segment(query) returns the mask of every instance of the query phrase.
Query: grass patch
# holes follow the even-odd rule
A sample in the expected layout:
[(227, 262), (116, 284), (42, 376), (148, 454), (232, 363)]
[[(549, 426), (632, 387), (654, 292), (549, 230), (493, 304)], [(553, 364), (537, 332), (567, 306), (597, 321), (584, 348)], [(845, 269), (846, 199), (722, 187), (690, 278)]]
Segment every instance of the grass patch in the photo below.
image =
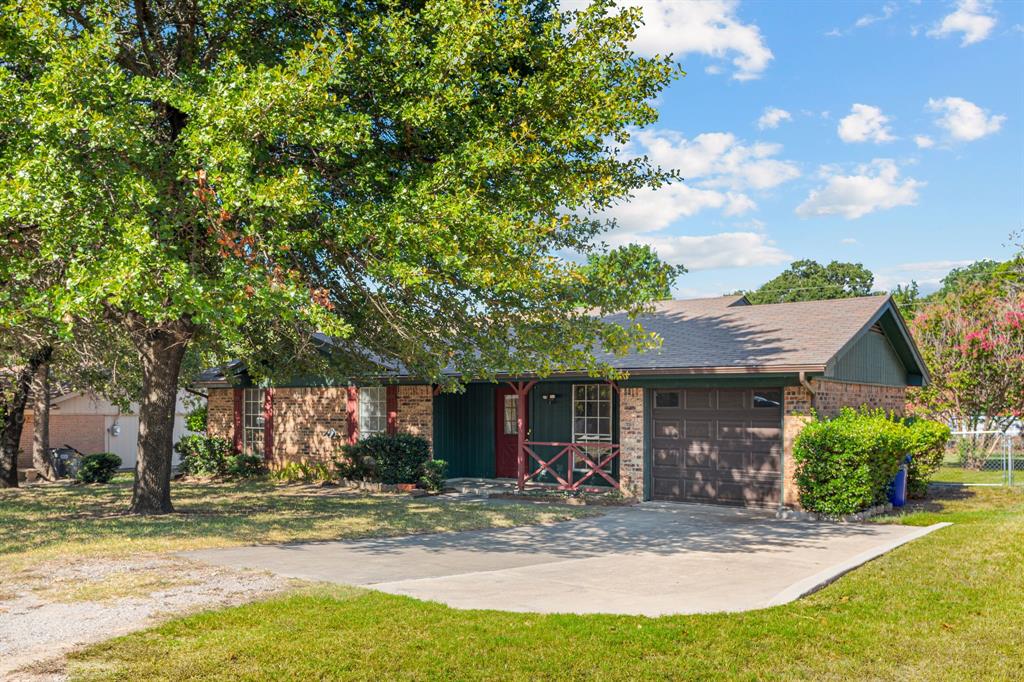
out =
[(0, 492), (0, 572), (21, 570), (48, 560), (103, 556), (118, 557), (226, 546), (387, 536), (511, 526), (564, 520), (594, 514), (593, 510), (534, 504), (487, 504), (469, 501), (449, 501), (393, 495), (377, 495), (312, 487), (283, 486), (266, 481), (210, 483), (174, 483), (171, 490), (177, 514), (143, 517), (125, 515), (131, 495), (131, 476), (120, 475), (109, 485), (34, 486)]
[[(935, 482), (954, 483), (968, 484), (966, 483), (1004, 484), (1006, 476), (1004, 470), (974, 470), (956, 466), (942, 466), (931, 479)], [(1019, 474), (1024, 480), (1024, 470)]]
[(70, 672), (78, 680), (458, 679), (826, 679), (1018, 679), (1024, 637), (1024, 493), (1003, 489), (937, 490), (939, 497), (914, 506), (904, 516), (884, 518), (882, 522), (907, 521), (920, 524), (951, 519), (955, 525), (903, 546), (857, 570), (810, 597), (779, 607), (746, 613), (661, 617), (547, 615), (455, 610), (438, 604), (354, 589), (313, 590), (179, 620), (92, 647), (72, 656)]
[(179, 577), (169, 573), (167, 569), (145, 569), (114, 572), (97, 580), (78, 581), (43, 587), (36, 590), (37, 595), (50, 602), (70, 603), (82, 601), (99, 602), (131, 597), (145, 597), (155, 592), (183, 586), (197, 584), (196, 580)]

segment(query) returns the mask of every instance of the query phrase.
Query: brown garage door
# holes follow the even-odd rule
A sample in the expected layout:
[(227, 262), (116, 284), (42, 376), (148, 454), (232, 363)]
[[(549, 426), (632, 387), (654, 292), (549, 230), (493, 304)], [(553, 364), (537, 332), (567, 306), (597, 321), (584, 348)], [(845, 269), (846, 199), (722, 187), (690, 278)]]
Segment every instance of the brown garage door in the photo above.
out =
[(652, 498), (656, 500), (707, 502), (741, 505), (770, 505), (779, 503), (781, 498), (781, 463), (782, 441), (781, 416), (782, 389), (683, 389), (654, 389), (652, 402)]

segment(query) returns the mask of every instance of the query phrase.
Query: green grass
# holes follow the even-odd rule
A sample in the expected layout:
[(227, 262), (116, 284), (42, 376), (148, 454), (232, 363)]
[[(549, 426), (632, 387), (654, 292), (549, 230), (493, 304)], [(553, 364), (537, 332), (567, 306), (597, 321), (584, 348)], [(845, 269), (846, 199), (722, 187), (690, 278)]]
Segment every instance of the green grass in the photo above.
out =
[[(959, 466), (942, 466), (931, 479), (935, 482), (970, 484), (1005, 484), (1005, 472), (1001, 470), (976, 470), (966, 469)], [(1024, 470), (1018, 474), (1024, 480)]]
[(109, 485), (34, 486), (0, 492), (0, 571), (25, 569), (44, 561), (79, 556), (124, 556), (239, 545), (354, 538), (509, 526), (561, 520), (592, 514), (594, 510), (535, 504), (488, 505), (471, 502), (454, 502), (395, 495), (373, 495), (309, 486), (284, 486), (265, 481), (214, 483), (174, 483), (171, 492), (177, 514), (141, 518), (124, 514), (131, 496), (131, 476), (122, 475)]
[[(812, 596), (781, 607), (746, 613), (654, 618), (520, 614), (484, 611), (458, 611), (438, 604), (354, 589), (322, 588), (239, 607), (197, 615), (94, 646), (73, 656), (69, 671), (78, 680), (469, 679), (736, 679), (891, 680), (914, 679), (1021, 679), (1024, 626), (1024, 493), (1003, 489), (945, 489), (939, 498), (917, 504), (902, 516), (880, 520), (924, 525), (947, 519), (955, 524), (900, 548), (860, 568)], [(609, 576), (609, 581), (642, 580), (644, 576)]]

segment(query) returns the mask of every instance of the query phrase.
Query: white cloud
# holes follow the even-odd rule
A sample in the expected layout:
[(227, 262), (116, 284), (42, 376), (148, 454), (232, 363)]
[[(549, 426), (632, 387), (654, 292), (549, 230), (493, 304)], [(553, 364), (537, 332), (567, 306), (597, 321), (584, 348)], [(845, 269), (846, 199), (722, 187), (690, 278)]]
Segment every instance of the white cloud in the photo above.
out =
[(677, 219), (691, 217), (704, 210), (719, 209), (726, 215), (737, 216), (756, 208), (755, 202), (743, 193), (725, 192), (699, 188), (686, 184), (679, 183), (662, 187), (656, 190), (648, 188), (637, 191), (629, 201), (616, 205), (602, 215), (606, 218), (614, 218), (625, 231), (647, 232), (664, 229)]
[(930, 137), (926, 135), (917, 135), (914, 137), (914, 141), (918, 148), (931, 148), (934, 144), (934, 140)]
[(837, 130), (839, 136), (844, 142), (851, 143), (871, 141), (879, 143), (895, 140), (888, 127), (888, 118), (882, 112), (880, 108), (866, 104), (854, 103), (851, 108), (851, 113), (840, 120)]
[(988, 115), (987, 111), (975, 104), (960, 97), (947, 97), (942, 99), (929, 99), (927, 109), (943, 114), (937, 119), (936, 124), (948, 131), (952, 138), (963, 141), (971, 141), (999, 131), (1007, 116), (1000, 115)]
[(858, 242), (855, 238), (849, 237), (841, 239), (841, 243), (845, 245), (854, 245), (858, 244)]
[(627, 4), (642, 7), (644, 24), (639, 30), (633, 46), (638, 53), (646, 55), (673, 53), (677, 57), (692, 53), (699, 53), (718, 59), (731, 58), (735, 69), (732, 78), (739, 80), (747, 80), (759, 78), (773, 58), (773, 54), (766, 44), (758, 26), (742, 22), (735, 14), (738, 4), (737, 0), (708, 0), (704, 2), (673, 2), (669, 0), (631, 0)]
[(844, 34), (837, 28), (833, 28), (824, 34), (824, 36), (829, 37), (840, 37)]
[(892, 17), (896, 10), (895, 4), (890, 2), (883, 6), (881, 14), (877, 15), (868, 14), (858, 18), (854, 24), (855, 28), (862, 28), (877, 22), (886, 20)]
[(924, 293), (937, 289), (943, 279), (953, 268), (966, 266), (974, 262), (973, 260), (940, 260), (936, 261), (904, 263), (875, 271), (875, 281), (876, 287), (886, 290), (891, 290), (898, 285), (907, 285), (912, 281), (916, 281)]
[(873, 212), (916, 203), (918, 197), (917, 190), (925, 184), (912, 178), (899, 179), (899, 170), (894, 161), (887, 159), (875, 159), (871, 163), (858, 167), (856, 175), (845, 175), (831, 166), (822, 169), (826, 184), (822, 187), (811, 191), (807, 199), (796, 208), (796, 214), (802, 217), (840, 215), (850, 220), (862, 217)]
[(647, 236), (630, 233), (619, 233), (613, 237), (613, 244), (640, 243), (652, 246), (662, 259), (674, 264), (683, 264), (690, 271), (724, 268), (737, 268), (785, 264), (794, 259), (778, 247), (761, 232), (725, 232), (711, 235), (699, 236), (675, 235)]
[(929, 36), (939, 38), (948, 37), (955, 33), (962, 33), (961, 47), (967, 46), (985, 40), (989, 35), (996, 24), (996, 18), (991, 13), (991, 4), (984, 0), (960, 0), (955, 11), (945, 16), (940, 23), (928, 31)]
[(699, 181), (701, 186), (738, 190), (751, 189), (768, 189), (800, 176), (800, 171), (794, 163), (771, 158), (781, 152), (781, 145), (759, 142), (747, 145), (738, 140), (732, 133), (716, 132), (700, 134), (689, 140), (680, 133), (670, 130), (645, 130), (635, 133), (626, 154), (646, 155), (657, 165), (678, 170), (688, 182)]
[(773, 128), (777, 128), (780, 123), (784, 121), (792, 121), (792, 116), (788, 111), (775, 107), (767, 107), (759, 118), (757, 124), (760, 129)]

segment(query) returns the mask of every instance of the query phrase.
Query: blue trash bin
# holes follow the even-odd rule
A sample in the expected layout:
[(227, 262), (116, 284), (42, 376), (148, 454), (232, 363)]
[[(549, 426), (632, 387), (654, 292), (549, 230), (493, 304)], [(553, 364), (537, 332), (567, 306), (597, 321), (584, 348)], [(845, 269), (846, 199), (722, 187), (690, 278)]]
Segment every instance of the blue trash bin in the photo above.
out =
[(904, 460), (890, 486), (889, 491), (889, 499), (894, 507), (901, 507), (905, 506), (907, 498), (907, 489), (908, 467), (911, 460), (911, 456), (907, 455)]

